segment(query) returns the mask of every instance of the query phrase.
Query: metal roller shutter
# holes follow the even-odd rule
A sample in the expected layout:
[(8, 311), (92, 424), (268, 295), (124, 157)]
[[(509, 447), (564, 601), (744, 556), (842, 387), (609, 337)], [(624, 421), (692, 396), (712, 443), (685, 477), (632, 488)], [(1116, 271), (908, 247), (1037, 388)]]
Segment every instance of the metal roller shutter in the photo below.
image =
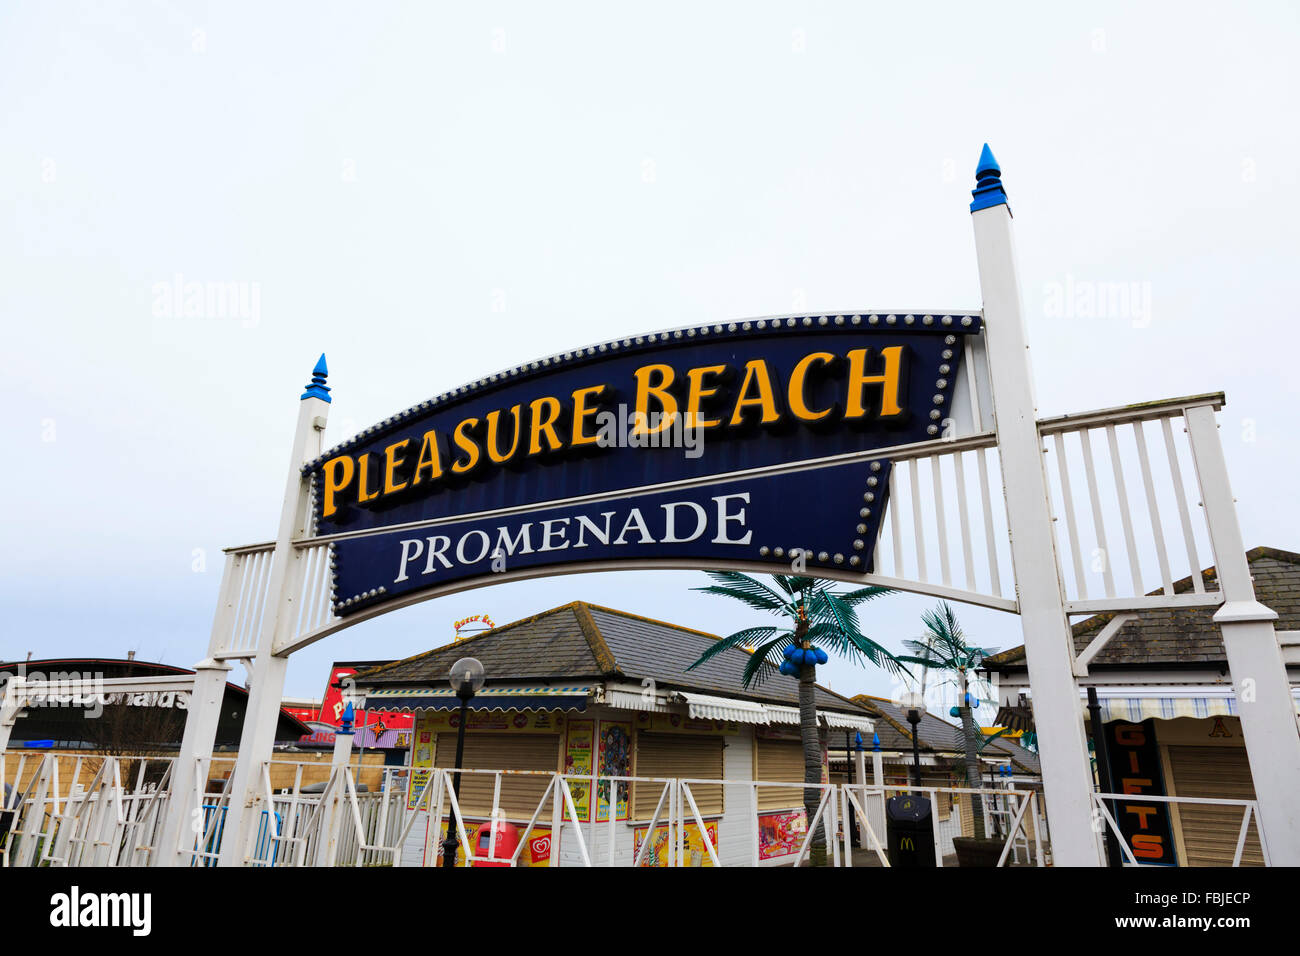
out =
[[(755, 751), (755, 779), (760, 781), (804, 783), (804, 765), (802, 744), (798, 741), (757, 739)], [(803, 792), (801, 788), (778, 787), (759, 787), (757, 796), (758, 810), (763, 811), (790, 810), (803, 808)]]
[[(558, 766), (559, 735), (503, 734), (466, 733), (463, 767), (469, 769), (556, 771)], [(527, 822), (535, 811), (551, 778), (543, 776), (531, 777), (502, 774), (500, 805), (507, 818)], [(463, 774), (460, 791), (460, 804), (464, 815), (485, 817), (491, 814), (495, 781), (493, 774)], [(456, 733), (440, 733), (436, 738), (435, 767), (450, 768), (455, 764)]]
[[(643, 733), (637, 733), (634, 775), (638, 777), (721, 780), (723, 776), (723, 741), (722, 737)], [(632, 790), (632, 818), (649, 821), (663, 791), (663, 784), (634, 783)], [(691, 786), (691, 793), (702, 815), (720, 815), (723, 811), (723, 787), (719, 784), (696, 784)], [(660, 813), (661, 819), (667, 811), (667, 801)]]
[[(1222, 747), (1169, 746), (1168, 750), (1173, 790), (1178, 797), (1194, 797), (1253, 800), (1255, 796), (1246, 754), (1243, 748)], [(1180, 822), (1186, 859), (1182, 864), (1190, 866), (1229, 866), (1233, 859), (1243, 814), (1242, 809), (1230, 806), (1178, 804), (1177, 815)], [(1252, 817), (1240, 865), (1263, 866), (1263, 861), (1256, 823)]]

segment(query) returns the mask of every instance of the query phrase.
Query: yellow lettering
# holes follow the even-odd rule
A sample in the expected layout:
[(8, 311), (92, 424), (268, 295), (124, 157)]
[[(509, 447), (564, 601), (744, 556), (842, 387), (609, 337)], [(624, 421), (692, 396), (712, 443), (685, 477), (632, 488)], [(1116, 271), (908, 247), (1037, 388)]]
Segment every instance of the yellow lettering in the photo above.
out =
[(442, 475), (441, 450), (439, 435), (434, 431), (430, 430), (424, 434), (420, 453), (411, 484), (418, 485), (424, 480), (424, 473), (427, 469), (429, 481), (435, 480)]
[(804, 394), (805, 379), (810, 367), (815, 364), (826, 364), (836, 357), (830, 352), (813, 352), (803, 357), (795, 366), (791, 374), (788, 393), (789, 406), (796, 417), (805, 421), (815, 421), (827, 417), (832, 409), (813, 411), (807, 407)]
[[(670, 427), (675, 419), (678, 408), (677, 400), (667, 391), (675, 376), (673, 369), (666, 364), (653, 364), (637, 369), (635, 375), (637, 382), (634, 416), (633, 436), (656, 434)], [(661, 417), (658, 424), (651, 428), (648, 406), (651, 395), (658, 403), (661, 410)], [(656, 374), (659, 382), (653, 385), (650, 378)]]
[(574, 403), (573, 419), (572, 446), (578, 446), (598, 443), (599, 435), (589, 436), (584, 433), (584, 420), (596, 413), (597, 408), (587, 406), (588, 398), (598, 396), (605, 391), (606, 387), (604, 384), (575, 390), (572, 395)]
[[(757, 406), (762, 410), (761, 424), (768, 424), (779, 420), (779, 415), (776, 406), (770, 372), (765, 361), (760, 358), (748, 362), (745, 367), (745, 373), (729, 424), (733, 426), (742, 424), (744, 420), (744, 410), (751, 406)], [(751, 386), (757, 389), (757, 395), (750, 396)]]
[(543, 432), (547, 435), (547, 451), (555, 451), (561, 448), (563, 443), (557, 434), (554, 426), (560, 414), (561, 406), (558, 399), (549, 396), (537, 399), (530, 403), (530, 436), (529, 455), (536, 455), (542, 453), (541, 439)]
[(715, 395), (718, 390), (716, 386), (705, 388), (702, 381), (706, 375), (719, 376), (726, 372), (725, 364), (691, 369), (688, 373), (689, 384), (685, 425), (689, 427), (698, 428), (708, 428), (722, 424), (720, 419), (703, 419), (701, 406), (703, 399)]
[(867, 414), (863, 399), (864, 388), (868, 385), (880, 385), (882, 389), (879, 417), (886, 418), (900, 415), (903, 411), (900, 401), (902, 361), (903, 346), (893, 346), (881, 350), (880, 354), (885, 364), (884, 373), (869, 376), (865, 370), (868, 349), (852, 349), (847, 355), (850, 364), (847, 389), (846, 419), (862, 418)]
[(453, 440), (457, 447), (466, 452), (467, 458), (452, 463), (452, 471), (458, 473), (464, 473), (473, 469), (478, 463), (480, 456), (480, 450), (472, 435), (468, 434), (469, 429), (475, 427), (478, 423), (478, 419), (473, 417), (462, 420), (453, 431)]
[(358, 491), (357, 499), (360, 504), (374, 499), (378, 497), (380, 493), (379, 491), (372, 492), (368, 490), (368, 479), (369, 463), (370, 453), (365, 453), (358, 460), (359, 468)]
[(402, 465), (404, 459), (397, 454), (402, 449), (409, 444), (409, 438), (385, 447), (385, 461), (383, 495), (387, 495), (403, 489), (408, 485), (405, 481), (398, 485), (395, 481), (395, 470)]
[(334, 458), (325, 463), (323, 470), (324, 476), (324, 489), (322, 513), (322, 517), (328, 517), (334, 514), (337, 509), (335, 498), (336, 494), (346, 489), (353, 479), (355, 470), (353, 459), (347, 455), (342, 455)]
[(486, 445), (489, 457), (494, 463), (502, 464), (510, 460), (515, 454), (519, 444), (520, 432), (520, 421), (521, 405), (514, 405), (510, 410), (513, 420), (513, 432), (512, 443), (508, 451), (503, 453), (499, 451), (497, 442), (498, 434), (498, 423), (501, 414), (500, 410), (493, 410), (485, 416), (487, 432)]

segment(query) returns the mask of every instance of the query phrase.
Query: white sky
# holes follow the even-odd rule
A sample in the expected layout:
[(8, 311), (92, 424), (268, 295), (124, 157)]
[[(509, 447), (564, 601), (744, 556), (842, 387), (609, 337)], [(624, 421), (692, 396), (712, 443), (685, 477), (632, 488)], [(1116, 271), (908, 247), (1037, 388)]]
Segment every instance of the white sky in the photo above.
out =
[[(328, 352), (334, 398), (328, 442), (480, 374), (579, 344), (657, 328), (790, 311), (980, 307), (968, 204), (980, 145), (991, 143), (1014, 208), (1041, 415), (1220, 389), (1229, 397), (1220, 421), (1247, 543), (1300, 550), (1293, 415), (1299, 239), (1296, 7), (1281, 4), (1092, 4), (1071, 13), (1046, 4), (659, 4), (614, 9), (608, 5), (237, 3), (31, 4), (0, 6), (0, 405), (6, 458), (0, 473), (0, 657), (125, 654), (191, 667), (205, 652), (220, 572), (220, 548), (273, 537), (299, 394), (320, 351)], [(721, 633), (759, 622), (747, 611), (689, 591), (704, 575), (662, 572), (570, 577), (499, 586), (441, 599), (343, 632), (292, 658), (287, 693), (319, 696), (331, 660), (405, 656), (448, 641), (455, 618), (486, 611), (500, 624), (579, 598)], [(248, 283), (260, 296), (257, 320), (155, 316), (154, 288), (180, 274), (187, 281)], [(1072, 281), (1135, 283), (1150, 293), (1150, 320), (1050, 317), (1049, 288)], [(900, 596), (869, 606), (868, 631), (890, 646), (917, 633), (928, 599)], [(1015, 617), (968, 607), (961, 615), (974, 640), (1003, 648), (1022, 642)], [(840, 692), (890, 692), (883, 675), (835, 662), (820, 675)]]

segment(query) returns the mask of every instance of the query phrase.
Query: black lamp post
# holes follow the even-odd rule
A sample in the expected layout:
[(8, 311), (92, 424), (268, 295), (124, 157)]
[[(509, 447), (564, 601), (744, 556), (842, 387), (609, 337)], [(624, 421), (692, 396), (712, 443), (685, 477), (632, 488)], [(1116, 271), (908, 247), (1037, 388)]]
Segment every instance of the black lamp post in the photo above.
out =
[(912, 780), (914, 789), (919, 791), (921, 784), (921, 779), (918, 726), (921, 718), (921, 712), (924, 707), (924, 696), (918, 692), (911, 692), (901, 695), (900, 704), (907, 709), (907, 719), (911, 727), (912, 751), (913, 751)]
[(483, 686), (485, 677), (484, 667), (476, 658), (468, 657), (457, 660), (450, 670), (449, 681), (460, 702), (456, 752), (454, 766), (453, 786), (457, 807), (457, 816), (449, 821), (447, 838), (442, 842), (444, 867), (455, 867), (459, 842), (457, 835), (457, 824), (460, 818), (459, 809), (461, 775), (460, 771), (464, 755), (464, 744), (469, 702)]

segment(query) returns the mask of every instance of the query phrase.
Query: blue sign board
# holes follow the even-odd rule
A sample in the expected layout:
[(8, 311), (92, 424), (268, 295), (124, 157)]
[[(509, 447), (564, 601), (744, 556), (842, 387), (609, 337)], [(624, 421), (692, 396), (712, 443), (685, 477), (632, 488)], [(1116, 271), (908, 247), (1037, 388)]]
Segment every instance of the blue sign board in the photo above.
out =
[[(884, 315), (782, 316), (619, 339), (507, 370), (413, 407), (359, 434), (305, 466), (313, 480), (316, 535), (347, 535), (334, 542), (334, 607), (341, 616), (408, 592), (520, 567), (634, 559), (767, 561), (789, 566), (792, 547), (848, 569), (867, 571), (884, 502), (888, 461), (867, 459), (873, 450), (938, 439), (949, 416), (966, 336), (980, 331), (978, 315)], [(845, 454), (856, 458), (850, 466), (834, 463)], [(804, 470), (770, 474), (793, 464)]]

